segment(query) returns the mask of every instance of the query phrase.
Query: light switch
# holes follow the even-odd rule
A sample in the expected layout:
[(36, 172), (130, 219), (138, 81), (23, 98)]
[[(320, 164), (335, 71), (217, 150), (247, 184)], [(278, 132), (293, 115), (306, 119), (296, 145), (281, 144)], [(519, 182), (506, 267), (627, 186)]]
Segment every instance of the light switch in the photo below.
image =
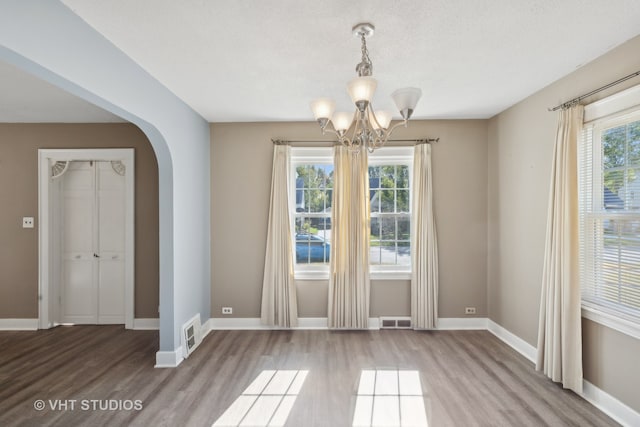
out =
[(34, 217), (23, 217), (22, 220), (22, 224), (23, 228), (34, 228)]

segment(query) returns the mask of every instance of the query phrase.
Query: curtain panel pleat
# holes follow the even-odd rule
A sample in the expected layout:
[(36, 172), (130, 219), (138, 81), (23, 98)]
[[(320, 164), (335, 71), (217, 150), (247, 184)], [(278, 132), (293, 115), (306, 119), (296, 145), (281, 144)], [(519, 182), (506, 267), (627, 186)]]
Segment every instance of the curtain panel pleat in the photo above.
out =
[(369, 313), (370, 280), (369, 275), (370, 209), (368, 167), (367, 151), (365, 149), (355, 152), (343, 146), (335, 146), (334, 151), (334, 182), (332, 212), (332, 226), (330, 264), (330, 274), (328, 302), (328, 328), (368, 329)]
[(292, 327), (297, 326), (297, 305), (296, 286), (294, 278), (292, 241), (289, 204), (289, 189), (290, 147), (285, 145), (275, 145), (274, 150), (272, 174), (271, 195), (263, 282), (261, 312), (261, 322), (267, 326)]
[(581, 326), (581, 303), (579, 273), (579, 233), (577, 145), (583, 119), (583, 107), (579, 105), (560, 112), (554, 151), (548, 211), (539, 322), (538, 339), (538, 351), (536, 369), (542, 371), (555, 382), (561, 382), (564, 388), (569, 388), (580, 394), (583, 380)]
[(411, 238), (412, 260), (411, 297), (411, 311), (412, 325), (414, 329), (432, 329), (437, 327), (438, 313), (438, 261), (436, 228), (435, 223), (432, 192), (431, 146), (427, 144), (417, 144), (414, 149), (414, 162), (412, 190), (412, 219)]

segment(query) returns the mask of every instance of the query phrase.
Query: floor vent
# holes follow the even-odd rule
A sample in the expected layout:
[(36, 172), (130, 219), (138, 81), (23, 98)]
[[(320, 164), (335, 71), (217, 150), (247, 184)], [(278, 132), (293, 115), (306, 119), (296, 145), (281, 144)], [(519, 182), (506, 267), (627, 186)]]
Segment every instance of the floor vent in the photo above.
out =
[(380, 324), (381, 329), (411, 329), (411, 319), (408, 317), (380, 317)]
[(202, 333), (201, 328), (200, 315), (198, 314), (193, 318), (183, 325), (183, 349), (184, 357), (186, 358), (198, 347), (202, 340)]

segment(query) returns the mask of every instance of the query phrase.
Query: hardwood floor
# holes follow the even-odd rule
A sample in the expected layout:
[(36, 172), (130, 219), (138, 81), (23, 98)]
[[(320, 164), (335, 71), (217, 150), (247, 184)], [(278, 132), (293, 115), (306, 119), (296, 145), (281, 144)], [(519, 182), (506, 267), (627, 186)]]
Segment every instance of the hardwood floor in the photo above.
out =
[[(486, 331), (444, 331), (420, 332), (397, 330), (334, 332), (324, 331), (212, 331), (195, 352), (176, 369), (154, 369), (153, 364), (158, 344), (158, 331), (130, 331), (117, 326), (74, 326), (34, 332), (0, 332), (0, 426), (211, 426), (257, 376), (265, 369), (305, 369), (309, 373), (285, 425), (295, 427), (320, 426), (338, 427), (351, 426), (360, 372), (365, 369), (403, 369), (420, 371), (426, 411), (430, 426), (613, 426), (615, 422), (573, 393), (563, 389), (535, 371), (531, 363)], [(143, 409), (98, 409), (111, 401), (131, 407), (137, 399)], [(67, 409), (50, 407), (58, 400), (67, 400)], [(37, 399), (43, 400), (46, 408), (38, 412), (33, 406)], [(70, 400), (76, 400), (74, 410), (70, 408)]]

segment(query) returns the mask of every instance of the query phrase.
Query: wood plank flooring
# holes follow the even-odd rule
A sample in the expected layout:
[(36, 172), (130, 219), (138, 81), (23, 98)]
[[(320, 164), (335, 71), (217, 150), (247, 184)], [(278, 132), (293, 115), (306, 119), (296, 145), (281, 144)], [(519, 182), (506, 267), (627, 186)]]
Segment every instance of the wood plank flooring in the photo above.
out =
[[(264, 369), (309, 370), (308, 375), (288, 418), (287, 427), (325, 426), (339, 427), (351, 425), (361, 369), (419, 370), (429, 426), (613, 426), (615, 422), (573, 393), (563, 389), (535, 371), (531, 363), (486, 331), (444, 331), (422, 332), (398, 330), (333, 332), (327, 331), (212, 331), (196, 351), (176, 369), (155, 369), (153, 365), (158, 344), (158, 331), (130, 331), (118, 326), (74, 326), (34, 332), (0, 332), (0, 426), (210, 426)], [(86, 410), (80, 406), (83, 401), (140, 401), (143, 410)], [(48, 400), (76, 400), (74, 410), (52, 410)], [(47, 407), (40, 412), (33, 408), (36, 399), (44, 400)]]

